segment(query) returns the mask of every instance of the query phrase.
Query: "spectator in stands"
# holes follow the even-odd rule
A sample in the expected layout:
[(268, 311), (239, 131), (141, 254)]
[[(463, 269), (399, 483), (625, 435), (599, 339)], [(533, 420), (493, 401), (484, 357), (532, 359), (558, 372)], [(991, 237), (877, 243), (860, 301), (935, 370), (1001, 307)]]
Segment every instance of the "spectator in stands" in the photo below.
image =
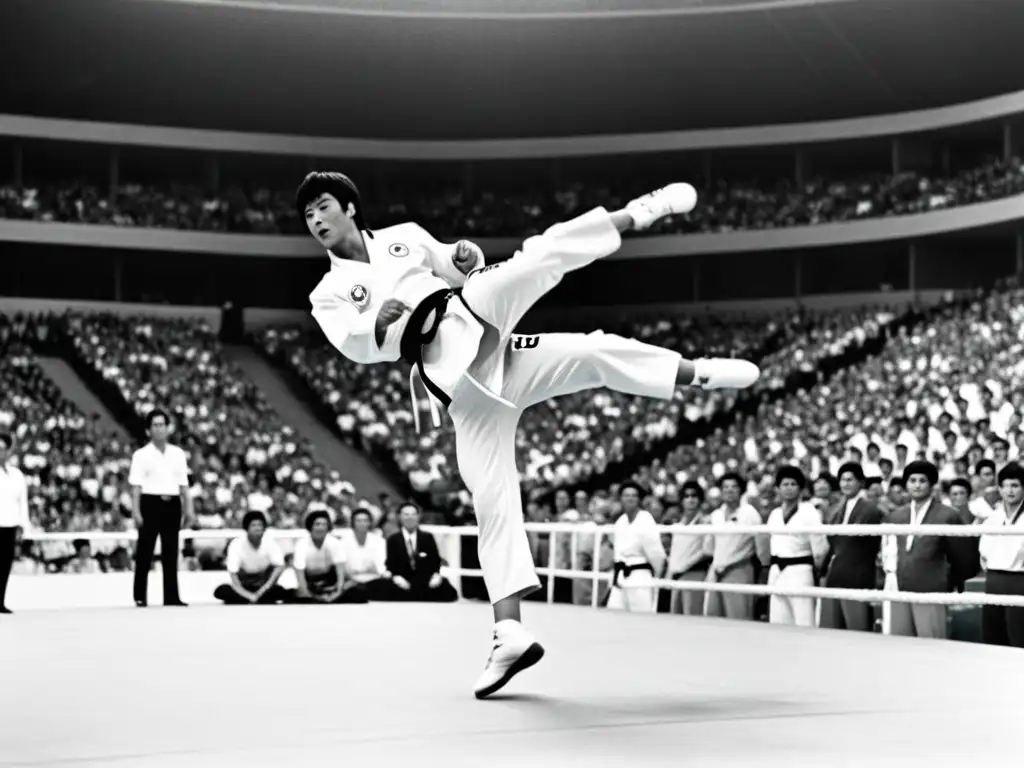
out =
[(367, 597), (372, 601), (384, 601), (393, 599), (395, 588), (386, 564), (387, 556), (385, 539), (377, 532), (371, 532), (373, 516), (369, 509), (358, 507), (351, 514), (351, 532), (347, 532), (341, 539), (344, 546), (347, 578), (363, 587)]
[(386, 544), (386, 568), (392, 575), (395, 599), (408, 601), (453, 602), (459, 599), (455, 589), (440, 573), (442, 563), (436, 542), (432, 534), (419, 530), (420, 510), (415, 502), (408, 501), (399, 508), (401, 530), (388, 537)]
[[(713, 542), (708, 542), (705, 535), (673, 533), (670, 544), (668, 563), (668, 571), (673, 581), (706, 582), (712, 559), (708, 551), (713, 550)], [(705, 492), (698, 482), (689, 479), (682, 486), (682, 514), (678, 524), (687, 526), (709, 524), (710, 518), (705, 506)], [(703, 615), (706, 592), (694, 590), (673, 590), (670, 605), (671, 613), (687, 615)]]
[(972, 496), (973, 491), (970, 481), (963, 477), (959, 477), (950, 481), (948, 494), (950, 505), (959, 515), (963, 523), (969, 525), (975, 523), (975, 516), (972, 511), (971, 506), (973, 501)]
[[(770, 536), (771, 564), (768, 581), (769, 585), (791, 589), (804, 589), (816, 585), (818, 572), (828, 551), (828, 541), (824, 535), (810, 533), (776, 534)], [(781, 504), (769, 513), (767, 525), (772, 528), (781, 528), (791, 525), (796, 528), (814, 528), (822, 525), (822, 514), (812, 503), (800, 501), (807, 484), (806, 477), (798, 467), (784, 466), (777, 471), (775, 481)], [(815, 625), (815, 600), (811, 597), (793, 597), (774, 595), (770, 597), (769, 618), (771, 623), (811, 627)]]
[(288, 591), (279, 586), (278, 582), (285, 569), (284, 555), (275, 541), (266, 535), (267, 519), (262, 512), (249, 511), (244, 517), (242, 523), (245, 534), (233, 540), (228, 547), (226, 567), (232, 583), (218, 586), (214, 592), (216, 598), (230, 605), (261, 604), (273, 604), (292, 598)]
[[(978, 572), (978, 542), (976, 538), (909, 535), (890, 537), (890, 546), (896, 545), (896, 587), (905, 592), (942, 593), (962, 589), (964, 583)], [(911, 500), (909, 505), (897, 509), (890, 517), (889, 522), (907, 525), (961, 525), (964, 521), (958, 512), (935, 499), (933, 493), (939, 477), (938, 469), (933, 463), (918, 460), (907, 464), (903, 476)], [(946, 639), (948, 635), (948, 611), (945, 605), (893, 602), (891, 609), (891, 634), (899, 635)]]
[[(882, 539), (878, 536), (829, 536), (829, 551), (823, 568), (825, 586), (835, 588), (858, 589), (875, 589), (877, 581), (877, 565)], [(858, 463), (848, 462), (839, 467), (838, 479), (843, 500), (827, 515), (830, 525), (876, 525), (883, 523), (883, 515), (878, 507), (868, 501), (863, 489), (865, 478), (862, 467)], [(819, 626), (826, 628), (873, 631), (874, 623), (870, 604), (864, 601), (822, 599)]]
[(10, 433), (0, 433), (0, 614), (9, 614), (13, 612), (5, 604), (7, 586), (13, 564), (19, 535), (29, 527), (28, 488), (23, 473), (9, 460), (15, 441)]
[[(709, 583), (754, 584), (758, 567), (768, 568), (769, 562), (769, 536), (744, 533), (709, 536), (709, 544), (712, 561), (707, 578)], [(718, 485), (723, 503), (711, 513), (711, 524), (718, 526), (733, 524), (748, 526), (763, 525), (763, 517), (754, 507), (742, 499), (742, 493), (747, 481), (736, 472), (726, 472), (719, 480)], [(708, 591), (705, 602), (705, 615), (749, 620), (753, 620), (754, 600), (753, 595)]]
[[(981, 563), (986, 571), (985, 592), (989, 594), (1024, 596), (1024, 468), (1018, 463), (1010, 463), (998, 475), (1001, 499), (985, 524), (995, 527), (1011, 526), (1022, 531), (1021, 537), (984, 535), (980, 542)], [(986, 643), (1024, 648), (1024, 608), (985, 605), (983, 609), (983, 638)]]
[(309, 534), (299, 540), (294, 553), (293, 565), (298, 583), (297, 600), (303, 602), (340, 604), (345, 603), (367, 603), (366, 588), (347, 578), (344, 548), (340, 540), (330, 535), (331, 525), (329, 513), (325, 511), (314, 511), (308, 515), (304, 524)]
[(93, 557), (89, 541), (84, 539), (79, 539), (74, 542), (76, 554), (66, 567), (66, 572), (76, 574), (93, 574), (100, 573), (101, 569), (99, 563)]

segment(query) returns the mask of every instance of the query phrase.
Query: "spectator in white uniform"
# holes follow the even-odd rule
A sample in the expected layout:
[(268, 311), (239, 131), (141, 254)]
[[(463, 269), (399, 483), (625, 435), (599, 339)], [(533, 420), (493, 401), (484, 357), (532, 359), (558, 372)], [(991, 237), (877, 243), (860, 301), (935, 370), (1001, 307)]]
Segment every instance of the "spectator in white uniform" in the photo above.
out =
[(290, 591), (279, 586), (278, 581), (285, 570), (284, 555), (277, 543), (265, 535), (267, 521), (263, 513), (253, 511), (246, 514), (243, 519), (244, 535), (233, 540), (228, 548), (226, 563), (231, 582), (220, 586), (213, 592), (216, 598), (229, 605), (260, 604), (272, 604), (291, 599)]
[[(1002, 469), (998, 475), (999, 487), (1002, 498), (983, 525), (995, 527), (1011, 526), (1021, 531), (1021, 536), (1005, 536), (983, 535), (979, 543), (982, 565), (986, 572), (985, 593), (992, 594), (1024, 596), (1024, 467), (1012, 462)], [(983, 638), (986, 643), (1024, 648), (1024, 608), (985, 605), (983, 609)]]
[(351, 513), (351, 532), (342, 539), (343, 544), (347, 578), (362, 587), (368, 599), (373, 601), (390, 600), (395, 599), (395, 588), (392, 582), (392, 575), (386, 567), (386, 542), (379, 533), (371, 532), (373, 524), (373, 514), (367, 507), (359, 507)]
[(366, 588), (347, 578), (345, 549), (340, 540), (330, 535), (331, 525), (329, 513), (323, 510), (310, 512), (304, 523), (309, 535), (299, 540), (293, 556), (293, 566), (298, 584), (297, 597), (298, 602), (343, 604), (342, 603), (368, 603)]
[(635, 612), (654, 612), (656, 608), (656, 590), (653, 586), (654, 579), (660, 576), (666, 563), (666, 554), (654, 519), (648, 511), (640, 508), (640, 500), (643, 494), (639, 486), (632, 482), (626, 482), (621, 487), (620, 496), (623, 512), (614, 524), (614, 575), (607, 608)]
[[(784, 534), (772, 533), (770, 541), (771, 564), (768, 585), (795, 589), (814, 586), (817, 582), (817, 575), (828, 552), (828, 540), (824, 534)], [(782, 503), (770, 512), (767, 523), (769, 528), (774, 529), (790, 526), (797, 528), (814, 528), (822, 525), (822, 513), (812, 502), (800, 500), (807, 485), (806, 477), (798, 467), (784, 466), (777, 471), (775, 482)], [(811, 627), (815, 624), (815, 598), (774, 595), (770, 597), (769, 615), (771, 623), (788, 624)]]
[[(668, 571), (672, 580), (704, 582), (712, 559), (709, 553), (709, 543), (705, 534), (674, 533), (671, 540)], [(688, 481), (682, 485), (682, 517), (678, 525), (702, 525), (708, 523), (709, 517), (704, 509), (705, 494), (703, 489), (696, 481)], [(672, 590), (671, 613), (689, 615), (703, 615), (705, 591), (694, 591)]]

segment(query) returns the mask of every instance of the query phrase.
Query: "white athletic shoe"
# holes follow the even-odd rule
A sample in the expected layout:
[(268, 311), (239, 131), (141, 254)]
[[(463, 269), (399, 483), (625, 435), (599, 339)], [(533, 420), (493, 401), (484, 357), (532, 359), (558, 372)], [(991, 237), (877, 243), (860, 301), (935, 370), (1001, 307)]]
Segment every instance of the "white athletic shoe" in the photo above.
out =
[(754, 384), (758, 379), (760, 372), (758, 366), (748, 361), (733, 359), (710, 358), (694, 360), (695, 373), (693, 386), (698, 386), (705, 390), (722, 389), (744, 389)]
[(476, 698), (483, 699), (501, 689), (518, 673), (536, 664), (544, 656), (544, 649), (518, 621), (507, 620), (496, 623), (494, 631), (492, 650), (485, 669), (475, 685), (474, 692)]
[(640, 230), (646, 229), (658, 220), (669, 215), (689, 213), (696, 206), (697, 200), (697, 192), (692, 185), (685, 183), (674, 183), (642, 196), (627, 204), (626, 211), (633, 217), (635, 229)]

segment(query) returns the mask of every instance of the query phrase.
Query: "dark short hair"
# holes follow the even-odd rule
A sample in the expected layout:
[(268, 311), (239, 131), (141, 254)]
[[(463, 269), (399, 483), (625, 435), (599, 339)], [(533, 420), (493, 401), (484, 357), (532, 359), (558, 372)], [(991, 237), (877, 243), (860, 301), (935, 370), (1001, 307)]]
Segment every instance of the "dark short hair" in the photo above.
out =
[(958, 477), (949, 482), (949, 491), (951, 492), (953, 488), (958, 487), (964, 488), (970, 497), (973, 488), (967, 479)]
[(800, 490), (805, 490), (807, 483), (806, 477), (800, 468), (794, 466), (788, 465), (779, 468), (775, 477), (775, 487), (781, 486), (782, 481), (789, 479), (796, 482)]
[(866, 477), (864, 482), (865, 488), (869, 488), (874, 485), (882, 485), (884, 482), (883, 478), (878, 476), (873, 476), (869, 477)]
[(242, 520), (242, 526), (243, 530), (248, 531), (252, 523), (257, 521), (263, 523), (266, 528), (268, 525), (268, 521), (266, 515), (261, 512), (253, 510), (246, 513)]
[(329, 513), (324, 510), (319, 509), (309, 513), (306, 517), (304, 524), (307, 531), (311, 532), (315, 524), (318, 519), (324, 519), (327, 523), (329, 528), (331, 525), (331, 519)]
[(721, 489), (727, 481), (732, 480), (737, 483), (741, 491), (746, 487), (746, 481), (738, 472), (726, 472), (717, 480), (717, 486)]
[(1018, 462), (1011, 462), (1004, 467), (999, 473), (997, 478), (999, 485), (1008, 480), (1016, 480), (1024, 484), (1024, 468)]
[(634, 489), (640, 498), (643, 498), (647, 493), (643, 487), (640, 484), (633, 480), (627, 480), (620, 484), (619, 494), (621, 498), (622, 493), (629, 489)]
[(307, 174), (297, 189), (295, 199), (296, 211), (300, 221), (305, 221), (305, 208), (323, 195), (332, 195), (343, 207), (352, 202), (357, 210), (353, 221), (360, 230), (368, 230), (364, 220), (360, 194), (354, 182), (347, 176), (339, 172), (329, 171), (315, 171)]
[(350, 516), (350, 520), (353, 524), (357, 516), (364, 515), (368, 518), (372, 525), (373, 520), (373, 516), (370, 510), (365, 507), (361, 506), (353, 510)]
[(838, 479), (829, 473), (825, 472), (818, 476), (814, 482), (826, 482), (830, 489), (830, 491), (834, 493), (839, 491)]
[(981, 471), (985, 468), (989, 468), (994, 474), (996, 471), (996, 466), (994, 461), (990, 459), (983, 458), (975, 464), (975, 473), (980, 475)]
[(837, 478), (841, 479), (844, 473), (851, 473), (858, 482), (863, 485), (865, 481), (865, 474), (861, 465), (855, 462), (847, 462), (841, 465), (837, 473)]
[(692, 492), (696, 494), (699, 501), (703, 503), (705, 499), (705, 492), (702, 486), (695, 481), (689, 480), (682, 484), (680, 496), (685, 496), (687, 492)]
[(163, 417), (166, 425), (171, 426), (171, 418), (168, 412), (160, 408), (155, 408), (149, 412), (146, 417), (146, 422), (147, 430), (152, 428), (154, 420), (160, 417)]
[(938, 481), (938, 469), (933, 463), (926, 461), (919, 460), (911, 462), (907, 465), (904, 471), (903, 478), (905, 483), (909, 482), (910, 477), (916, 474), (922, 475), (928, 480), (929, 484), (934, 486)]
[(410, 499), (405, 501), (398, 506), (397, 511), (399, 514), (407, 508), (411, 507), (417, 514), (421, 514), (421, 509), (419, 505), (414, 501)]

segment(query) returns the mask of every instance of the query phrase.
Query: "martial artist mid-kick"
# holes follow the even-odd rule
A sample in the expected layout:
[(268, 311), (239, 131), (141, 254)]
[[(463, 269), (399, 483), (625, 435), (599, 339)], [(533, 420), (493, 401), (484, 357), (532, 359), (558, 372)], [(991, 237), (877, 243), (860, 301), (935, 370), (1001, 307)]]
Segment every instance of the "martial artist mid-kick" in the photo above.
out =
[(316, 171), (305, 178), (297, 192), (296, 205), (311, 234), (327, 251), (332, 266), (310, 296), (312, 313), (332, 345), (353, 362), (368, 364), (404, 359), (412, 364), (411, 385), (423, 381), (435, 427), (439, 424), (438, 402), (447, 406), (455, 428), (458, 469), (472, 496), (479, 527), (479, 557), (495, 619), (492, 653), (474, 691), (478, 699), (490, 695), (543, 656), (543, 648), (521, 624), (520, 600), (540, 586), (526, 535), (515, 456), (515, 432), (522, 412), (532, 404), (599, 386), (634, 395), (670, 400), (677, 385), (693, 385), (708, 389), (749, 387), (760, 373), (751, 362), (727, 359), (686, 360), (675, 352), (603, 332), (525, 336), (513, 333), (524, 314), (568, 273), (617, 251), (623, 231), (645, 229), (662, 217), (691, 211), (697, 196), (691, 185), (675, 183), (632, 201), (624, 209), (611, 213), (600, 207), (527, 239), (511, 259), (485, 267), (481, 249), (465, 240), (452, 245), (439, 243), (419, 225), (410, 222), (371, 232), (366, 225), (357, 188), (345, 175)]

